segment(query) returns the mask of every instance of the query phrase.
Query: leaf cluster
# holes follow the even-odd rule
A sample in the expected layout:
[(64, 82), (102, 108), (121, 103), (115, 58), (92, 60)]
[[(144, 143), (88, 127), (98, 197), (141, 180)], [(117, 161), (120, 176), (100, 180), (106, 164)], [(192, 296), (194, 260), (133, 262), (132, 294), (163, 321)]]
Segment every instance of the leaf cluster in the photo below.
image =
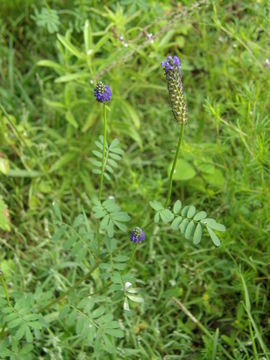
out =
[(125, 223), (130, 220), (130, 216), (125, 212), (121, 210), (121, 209), (114, 199), (108, 199), (103, 202), (96, 200), (94, 201), (94, 205), (93, 209), (95, 218), (101, 220), (100, 226), (101, 230), (103, 230), (107, 233), (109, 237), (113, 237), (115, 231), (115, 227), (122, 231), (122, 232), (126, 232), (127, 230)]
[[(107, 142), (106, 141), (105, 148), (105, 153), (104, 172), (104, 176), (108, 179), (106, 180), (111, 180), (111, 175), (113, 175), (115, 171), (118, 166), (118, 163), (121, 159), (124, 152), (123, 151), (120, 147), (119, 144), (119, 140), (115, 138), (109, 146)], [(97, 141), (95, 143), (98, 149), (94, 150), (93, 149), (93, 153), (97, 159), (93, 160), (94, 170), (93, 168), (93, 173), (100, 175), (102, 171), (103, 148), (104, 142), (104, 137), (101, 135)]]
[(178, 199), (174, 204), (172, 212), (170, 209), (164, 207), (160, 202), (156, 201), (151, 201), (150, 205), (156, 212), (154, 219), (155, 223), (159, 223), (160, 219), (166, 225), (170, 223), (170, 228), (175, 231), (180, 230), (180, 233), (187, 239), (193, 239), (193, 243), (197, 245), (201, 242), (202, 237), (203, 233), (203, 227), (207, 230), (210, 237), (215, 246), (220, 246), (220, 241), (216, 234), (213, 230), (224, 232), (226, 227), (223, 224), (217, 223), (215, 219), (207, 217), (207, 213), (204, 211), (196, 211), (195, 205), (190, 205), (182, 207), (182, 202)]

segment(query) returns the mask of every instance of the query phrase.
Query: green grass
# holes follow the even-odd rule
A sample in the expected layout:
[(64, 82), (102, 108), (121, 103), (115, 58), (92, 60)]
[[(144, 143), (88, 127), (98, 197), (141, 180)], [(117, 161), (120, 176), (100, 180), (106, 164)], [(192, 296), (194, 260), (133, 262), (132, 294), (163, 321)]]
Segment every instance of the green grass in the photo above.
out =
[[(180, 5), (142, 1), (135, 8), (130, 1), (110, 2), (91, 2), (91, 10), (87, 1), (49, 1), (43, 4), (17, 2), (12, 6), (4, 0), (0, 32), (0, 102), (9, 116), (1, 110), (0, 125), (0, 184), (1, 196), (9, 210), (10, 224), (3, 215), (4, 211), (0, 201), (0, 220), (11, 229), (3, 228), (0, 234), (1, 247), (0, 267), (4, 273), (11, 300), (21, 297), (36, 309), (45, 306), (42, 314), (49, 325), (35, 334), (35, 339), (15, 341), (5, 324), (0, 325), (0, 357), (16, 359), (86, 359), (90, 358), (119, 359), (270, 359), (269, 286), (269, 231), (270, 189), (269, 185), (270, 131), (269, 104), (270, 70), (265, 64), (269, 51), (270, 10), (268, 1), (235, 2), (226, 0), (213, 5), (203, 0), (197, 8), (194, 2), (186, 0)], [(180, 156), (186, 167), (186, 180), (174, 180), (172, 197), (206, 211), (226, 226), (227, 232), (220, 234), (222, 246), (216, 249), (208, 237), (198, 246), (160, 225), (152, 224), (146, 229), (146, 240), (137, 252), (132, 271), (145, 303), (133, 305), (131, 314), (123, 313), (119, 299), (112, 298), (111, 305), (124, 326), (124, 337), (116, 339), (117, 353), (97, 355), (92, 348), (81, 342), (75, 330), (57, 317), (69, 300), (78, 301), (95, 288), (100, 294), (99, 302), (104, 301), (105, 290), (101, 288), (99, 274), (95, 272), (74, 291), (48, 307), (46, 305), (74, 286), (90, 270), (90, 260), (81, 261), (64, 249), (61, 241), (54, 241), (53, 235), (57, 227), (52, 203), (57, 200), (64, 220), (69, 225), (83, 211), (93, 221), (92, 198), (98, 193), (99, 177), (92, 173), (95, 142), (103, 132), (102, 109), (96, 104), (90, 80), (102, 79), (112, 87), (113, 97), (108, 116), (108, 139), (118, 138), (125, 153), (112, 182), (104, 181), (103, 197), (113, 196), (132, 217), (129, 227), (146, 225), (154, 217), (148, 204), (152, 200), (165, 200), (167, 195), (169, 168), (173, 160), (179, 129), (170, 111), (165, 80), (160, 64), (169, 53), (178, 54), (182, 61), (183, 79), (189, 114)], [(37, 24), (35, 6), (39, 12), (48, 6), (58, 12), (59, 22), (58, 35)], [(119, 254), (130, 256), (132, 251), (127, 233), (117, 236)], [(146, 30), (154, 35), (154, 44), (149, 43), (141, 31), (148, 26)], [(85, 59), (79, 56), (99, 42), (93, 54)], [(0, 287), (0, 311), (5, 298), (5, 290)], [(87, 18), (92, 26), (87, 36), (84, 26)], [(123, 46), (120, 35), (129, 43), (128, 47)], [(105, 4), (113, 13), (106, 12)], [(43, 63), (45, 59), (55, 63)]]

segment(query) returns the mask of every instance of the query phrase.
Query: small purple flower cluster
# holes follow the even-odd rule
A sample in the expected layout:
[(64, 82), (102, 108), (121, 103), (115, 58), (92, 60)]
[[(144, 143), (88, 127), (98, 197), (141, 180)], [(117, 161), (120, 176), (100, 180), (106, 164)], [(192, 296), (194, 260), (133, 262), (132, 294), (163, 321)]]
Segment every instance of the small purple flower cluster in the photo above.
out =
[(94, 90), (94, 94), (96, 98), (97, 101), (102, 103), (110, 101), (112, 96), (112, 92), (109, 86), (104, 84), (103, 82), (99, 81), (96, 86)]
[(168, 55), (167, 61), (162, 62), (161, 65), (164, 69), (167, 80), (167, 82), (170, 99), (172, 109), (175, 119), (181, 123), (187, 123), (187, 108), (184, 96), (181, 69), (181, 63), (179, 58), (175, 55), (174, 57)]
[(135, 243), (140, 243), (144, 241), (145, 239), (145, 235), (144, 231), (140, 228), (139, 227), (135, 227), (130, 233), (130, 239), (133, 243), (137, 244)]

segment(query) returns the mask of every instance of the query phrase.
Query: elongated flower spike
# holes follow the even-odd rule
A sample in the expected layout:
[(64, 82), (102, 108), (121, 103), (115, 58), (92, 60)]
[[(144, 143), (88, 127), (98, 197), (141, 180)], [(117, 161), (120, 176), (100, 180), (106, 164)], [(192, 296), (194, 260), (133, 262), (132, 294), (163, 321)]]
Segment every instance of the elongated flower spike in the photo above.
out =
[(112, 96), (112, 92), (109, 86), (104, 84), (103, 82), (99, 81), (96, 86), (94, 90), (94, 94), (95, 96), (97, 101), (102, 103), (110, 101)]
[(137, 244), (135, 243), (140, 243), (144, 241), (145, 239), (145, 235), (144, 231), (140, 228), (139, 227), (135, 227), (130, 233), (130, 239), (133, 243)]
[(173, 57), (168, 55), (167, 61), (162, 62), (161, 65), (164, 69), (167, 80), (168, 90), (172, 109), (175, 119), (179, 122), (183, 124), (187, 123), (187, 108), (184, 95), (182, 79), (180, 59), (176, 55)]

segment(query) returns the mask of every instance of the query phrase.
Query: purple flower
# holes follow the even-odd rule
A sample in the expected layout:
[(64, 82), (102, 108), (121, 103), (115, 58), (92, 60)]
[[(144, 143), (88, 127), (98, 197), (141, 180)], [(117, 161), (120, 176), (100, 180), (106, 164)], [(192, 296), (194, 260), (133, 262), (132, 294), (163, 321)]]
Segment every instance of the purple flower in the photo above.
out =
[(109, 86), (104, 84), (102, 83), (104, 82), (99, 81), (96, 86), (94, 90), (94, 94), (96, 98), (97, 101), (102, 103), (110, 101), (112, 96), (112, 92)]
[(130, 239), (133, 243), (137, 244), (135, 243), (140, 243), (144, 241), (145, 239), (145, 235), (144, 231), (140, 228), (139, 227), (135, 227), (130, 233)]
[(174, 57), (168, 55), (167, 61), (162, 62), (161, 65), (164, 69), (167, 80), (167, 82), (172, 111), (176, 120), (182, 123), (187, 123), (187, 108), (184, 95), (182, 79), (181, 67), (181, 63), (179, 58), (175, 55)]

